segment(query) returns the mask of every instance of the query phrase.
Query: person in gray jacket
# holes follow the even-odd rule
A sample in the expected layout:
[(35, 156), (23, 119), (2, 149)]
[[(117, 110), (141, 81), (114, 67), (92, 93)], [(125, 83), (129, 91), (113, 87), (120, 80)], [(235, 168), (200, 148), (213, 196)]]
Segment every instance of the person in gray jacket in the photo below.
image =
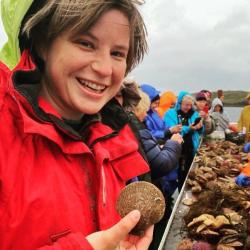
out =
[(215, 130), (218, 131), (224, 131), (224, 133), (227, 128), (228, 130), (230, 120), (226, 112), (224, 112), (224, 109), (222, 101), (218, 98), (217, 98), (213, 100), (212, 105), (210, 112), (211, 117), (214, 119), (215, 123)]

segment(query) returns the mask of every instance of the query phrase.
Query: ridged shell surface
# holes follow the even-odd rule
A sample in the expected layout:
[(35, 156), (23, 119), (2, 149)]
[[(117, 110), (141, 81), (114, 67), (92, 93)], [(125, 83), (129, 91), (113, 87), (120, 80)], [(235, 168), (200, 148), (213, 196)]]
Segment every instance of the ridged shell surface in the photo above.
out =
[(117, 210), (119, 214), (123, 217), (131, 211), (136, 209), (141, 212), (141, 216), (140, 220), (136, 226), (131, 233), (138, 235), (142, 234), (145, 229), (151, 225), (156, 223), (160, 221), (164, 214), (165, 208), (165, 200), (163, 195), (159, 189), (154, 185), (148, 182), (140, 181), (138, 182), (134, 182), (126, 186), (121, 192), (118, 198), (116, 205)]

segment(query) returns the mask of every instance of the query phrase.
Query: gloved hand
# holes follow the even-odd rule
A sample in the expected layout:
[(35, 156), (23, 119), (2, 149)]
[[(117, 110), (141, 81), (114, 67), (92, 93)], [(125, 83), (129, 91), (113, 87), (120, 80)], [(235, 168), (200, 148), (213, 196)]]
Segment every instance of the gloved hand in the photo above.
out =
[(246, 143), (243, 147), (243, 152), (248, 153), (250, 150), (250, 142)]
[(237, 185), (242, 186), (250, 186), (250, 177), (247, 176), (243, 174), (241, 174), (237, 176), (235, 181)]

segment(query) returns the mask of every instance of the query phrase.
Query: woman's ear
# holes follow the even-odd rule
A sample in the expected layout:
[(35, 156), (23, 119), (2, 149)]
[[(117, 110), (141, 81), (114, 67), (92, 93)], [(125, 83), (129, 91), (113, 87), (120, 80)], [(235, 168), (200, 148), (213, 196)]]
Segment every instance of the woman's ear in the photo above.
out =
[(45, 68), (45, 64), (47, 57), (47, 49), (45, 44), (41, 44), (39, 43), (32, 47), (31, 52), (32, 58), (38, 69), (42, 72), (43, 72)]
[(35, 47), (37, 48), (35, 48), (37, 56), (44, 61), (46, 61), (47, 55), (47, 48), (45, 44), (39, 44), (39, 45)]
[(48, 48), (48, 44), (47, 39), (45, 39), (41, 41), (37, 39), (36, 40), (33, 45), (33, 48), (35, 51), (36, 56), (44, 61), (46, 61)]

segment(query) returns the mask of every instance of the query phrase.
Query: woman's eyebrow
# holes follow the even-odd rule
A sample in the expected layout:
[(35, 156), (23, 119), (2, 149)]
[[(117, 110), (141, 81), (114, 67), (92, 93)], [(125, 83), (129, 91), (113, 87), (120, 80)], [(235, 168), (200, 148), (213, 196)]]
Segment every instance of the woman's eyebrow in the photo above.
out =
[[(80, 34), (83, 36), (87, 36), (94, 40), (94, 41), (98, 41), (99, 40), (94, 34), (89, 31), (86, 32), (82, 33), (84, 34)], [(129, 46), (121, 44), (117, 44), (116, 46), (115, 44), (115, 49), (127, 51), (129, 50)]]
[(130, 50), (129, 49), (129, 47), (124, 45), (115, 45), (115, 49), (126, 51)]
[(98, 41), (98, 38), (90, 32), (88, 31), (86, 32), (84, 32), (79, 35), (82, 36), (87, 36), (96, 41)]

